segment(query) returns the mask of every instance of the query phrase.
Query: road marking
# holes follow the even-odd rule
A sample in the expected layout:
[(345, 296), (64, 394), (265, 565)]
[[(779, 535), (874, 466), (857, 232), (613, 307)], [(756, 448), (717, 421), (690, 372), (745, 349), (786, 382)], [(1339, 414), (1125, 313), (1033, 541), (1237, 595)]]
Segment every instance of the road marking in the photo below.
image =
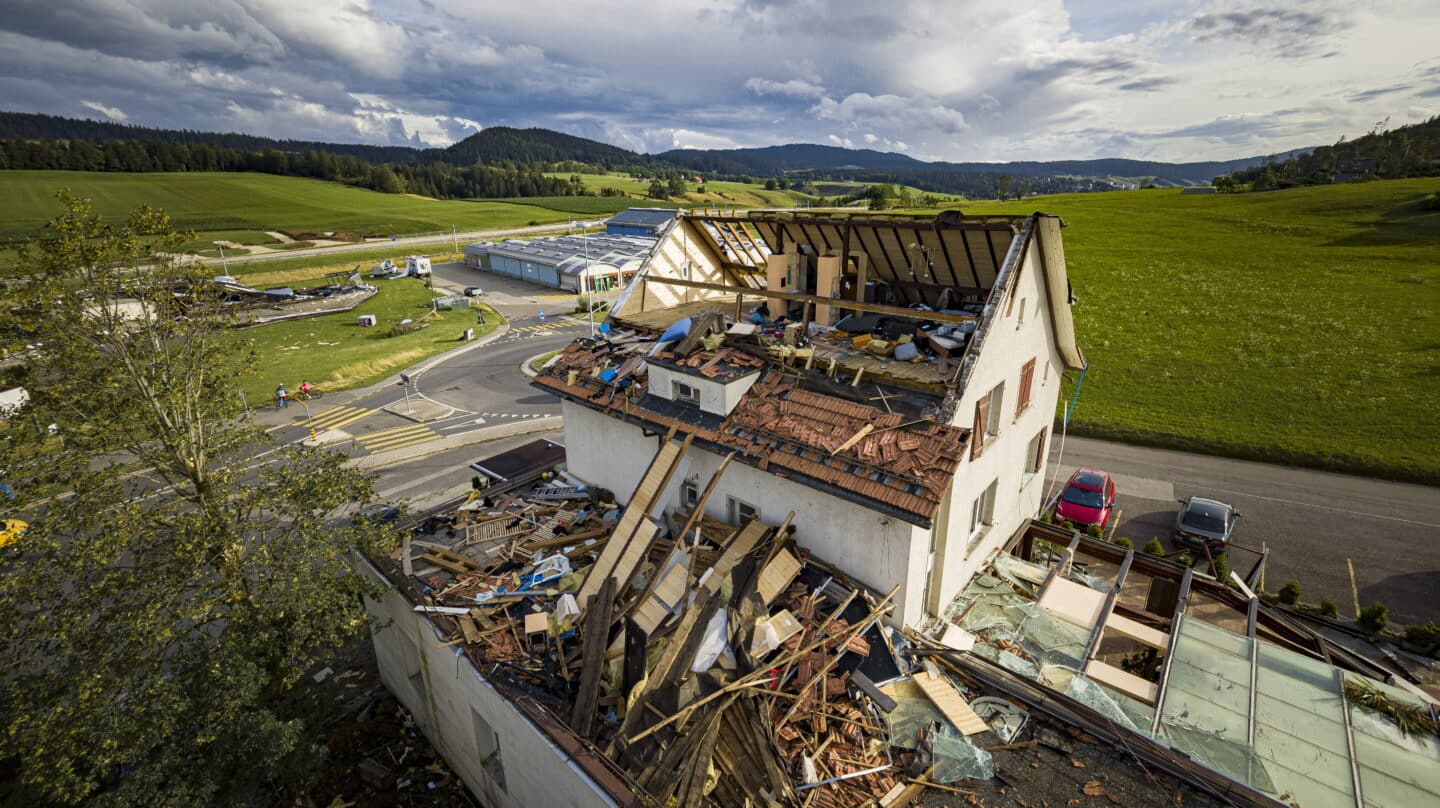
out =
[(335, 429), (360, 420), (375, 412), (375, 410), (361, 407), (345, 406), (338, 406), (314, 416), (306, 423), (301, 423), (296, 425), (305, 426), (311, 424), (317, 429)]
[(1176, 497), (1173, 483), (1150, 478), (1136, 477), (1120, 474), (1112, 474), (1111, 477), (1119, 494), (1144, 499), (1163, 501), (1174, 501)]
[(1440, 524), (1408, 519), (1397, 517), (1332, 507), (1282, 498), (1271, 497), (1250, 493), (1209, 487), (1200, 485), (1193, 486), (1205, 490), (1287, 504), (1296, 505), (1334, 512), (1392, 521), (1421, 526), (1440, 528)]
[(371, 453), (378, 453), (439, 439), (440, 435), (429, 427), (421, 424), (393, 428), (361, 436), (355, 436), (356, 443)]

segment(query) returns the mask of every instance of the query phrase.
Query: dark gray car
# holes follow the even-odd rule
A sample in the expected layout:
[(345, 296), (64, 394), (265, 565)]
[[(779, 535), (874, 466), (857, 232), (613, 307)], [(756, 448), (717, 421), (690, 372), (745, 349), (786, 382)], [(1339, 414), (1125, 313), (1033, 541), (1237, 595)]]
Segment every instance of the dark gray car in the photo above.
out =
[(1175, 520), (1174, 537), (1177, 544), (1199, 550), (1204, 542), (1209, 545), (1212, 551), (1222, 551), (1227, 548), (1237, 520), (1242, 516), (1230, 505), (1219, 501), (1200, 497), (1191, 497), (1179, 501), (1181, 507)]

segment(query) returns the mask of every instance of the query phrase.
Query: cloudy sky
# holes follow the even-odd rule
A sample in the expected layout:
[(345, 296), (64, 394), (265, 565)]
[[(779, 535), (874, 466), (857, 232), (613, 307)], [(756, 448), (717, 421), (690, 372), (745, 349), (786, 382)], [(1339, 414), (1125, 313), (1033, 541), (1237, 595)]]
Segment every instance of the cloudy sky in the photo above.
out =
[(545, 126), (643, 151), (815, 142), (904, 152), (923, 159), (1000, 161), (1118, 156), (1175, 161), (1231, 158), (1277, 152), (1362, 134), (1387, 117), (1393, 126), (1440, 114), (1440, 2), (1433, 0), (1270, 2), (1266, 0), (887, 0), (470, 0), (7, 0), (0, 21), (0, 107), (170, 128), (236, 131), (279, 137), (391, 144), (445, 145), (487, 125)]

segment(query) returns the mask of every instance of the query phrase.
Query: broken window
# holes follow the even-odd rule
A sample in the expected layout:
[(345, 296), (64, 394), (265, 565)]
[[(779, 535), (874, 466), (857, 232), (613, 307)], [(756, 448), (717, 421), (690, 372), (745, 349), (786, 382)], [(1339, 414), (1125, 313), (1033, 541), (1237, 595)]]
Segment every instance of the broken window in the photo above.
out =
[(676, 381), (673, 384), (673, 391), (674, 399), (679, 402), (699, 406), (699, 393), (697, 388), (691, 385)]
[(699, 491), (698, 487), (694, 482), (686, 481), (682, 483), (680, 491), (682, 505), (688, 509), (692, 509), (698, 504), (699, 498)]
[(753, 519), (760, 520), (760, 513), (757, 507), (733, 497), (727, 497), (730, 523), (737, 527), (742, 527)]
[(481, 765), (482, 769), (499, 791), (505, 791), (506, 786), (499, 738), (489, 723), (473, 706), (471, 710), (477, 756)]

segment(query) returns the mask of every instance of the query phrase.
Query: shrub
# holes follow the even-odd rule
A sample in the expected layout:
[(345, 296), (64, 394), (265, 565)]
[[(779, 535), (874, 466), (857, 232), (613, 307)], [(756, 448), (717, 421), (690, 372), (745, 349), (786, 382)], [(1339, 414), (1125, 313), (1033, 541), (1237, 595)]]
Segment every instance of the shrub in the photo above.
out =
[(1425, 624), (1416, 624), (1407, 626), (1405, 632), (1405, 639), (1416, 646), (1427, 649), (1440, 644), (1440, 627), (1432, 621)]
[(1095, 538), (1104, 538), (1104, 526), (1097, 524), (1091, 525), (1086, 529), (1086, 533)]
[(1361, 609), (1357, 621), (1358, 625), (1363, 629), (1372, 633), (1379, 633), (1385, 630), (1389, 623), (1388, 614), (1388, 606), (1382, 603), (1377, 602)]
[(1130, 539), (1123, 537), (1118, 537), (1113, 541), (1116, 545), (1126, 549), (1133, 549), (1134, 545)]
[(1193, 567), (1195, 561), (1189, 553), (1183, 553), (1177, 560), (1181, 565), (1188, 567)]
[(1060, 525), (1063, 529), (1068, 530), (1075, 530), (1075, 525), (1071, 521), (1067, 520), (1061, 520)]
[(1328, 599), (1322, 599), (1319, 604), (1319, 608), (1321, 615), (1330, 618), (1334, 618), (1338, 617), (1338, 607), (1334, 602)]
[(1299, 602), (1300, 597), (1302, 593), (1302, 587), (1298, 581), (1292, 580), (1282, 586), (1278, 594), (1279, 599), (1281, 603), (1289, 605), (1294, 605)]
[(1151, 555), (1163, 557), (1166, 554), (1162, 543), (1158, 537), (1153, 537), (1143, 548), (1143, 552)]
[(1230, 568), (1227, 555), (1222, 552), (1213, 556), (1212, 570), (1216, 579), (1223, 583), (1227, 583), (1230, 575)]

